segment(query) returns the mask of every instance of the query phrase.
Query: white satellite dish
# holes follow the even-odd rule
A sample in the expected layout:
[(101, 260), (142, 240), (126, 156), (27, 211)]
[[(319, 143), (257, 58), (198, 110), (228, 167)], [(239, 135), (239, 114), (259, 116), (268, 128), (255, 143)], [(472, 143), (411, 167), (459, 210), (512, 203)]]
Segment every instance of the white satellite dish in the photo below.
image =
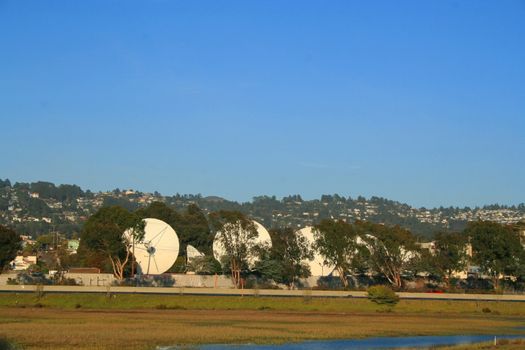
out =
[(326, 263), (324, 257), (312, 248), (315, 242), (315, 239), (312, 226), (307, 226), (307, 227), (300, 229), (297, 233), (305, 238), (308, 244), (308, 248), (314, 251), (313, 258), (312, 260), (306, 260), (305, 263), (307, 263), (310, 269), (311, 276), (318, 277), (327, 276), (334, 271), (334, 267)]
[[(264, 226), (257, 222), (253, 221), (256, 227), (257, 232), (257, 236), (253, 240), (254, 245), (264, 245), (268, 247), (272, 246), (271, 238), (268, 232)], [(222, 233), (219, 231), (216, 235), (213, 242), (213, 254), (216, 260), (220, 261), (227, 254), (222, 243), (219, 238)], [(257, 260), (257, 256), (250, 255), (248, 258), (248, 263), (251, 267), (255, 264)]]
[[(138, 265), (138, 270), (143, 274), (161, 274), (169, 270), (176, 260), (179, 252), (179, 239), (174, 229), (168, 224), (158, 219), (150, 218), (145, 218), (145, 232), (144, 239), (140, 242), (135, 242), (133, 248), (136, 262)], [(125, 234), (129, 234), (127, 230)]]
[(186, 254), (186, 255), (188, 262), (191, 262), (193, 259), (201, 257), (204, 257), (204, 254), (191, 245), (187, 245)]

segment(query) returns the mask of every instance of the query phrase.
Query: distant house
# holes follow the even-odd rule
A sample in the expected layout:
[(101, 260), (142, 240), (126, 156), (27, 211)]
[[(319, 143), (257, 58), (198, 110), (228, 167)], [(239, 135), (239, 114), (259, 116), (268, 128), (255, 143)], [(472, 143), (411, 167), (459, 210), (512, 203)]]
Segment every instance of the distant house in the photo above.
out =
[(70, 254), (73, 254), (77, 253), (77, 249), (78, 251), (80, 241), (77, 239), (72, 239), (67, 241), (67, 249)]
[(11, 263), (12, 269), (16, 271), (21, 271), (26, 270), (32, 265), (36, 264), (37, 262), (37, 256), (26, 256), (18, 255)]
[(429, 242), (422, 242), (418, 243), (418, 244), (421, 249), (425, 249), (429, 251), (431, 254), (435, 254), (436, 253), (435, 242), (433, 241)]
[(33, 245), (37, 242), (34, 240), (33, 240), (31, 236), (27, 235), (20, 235), (20, 239), (22, 240), (22, 247), (26, 247), (28, 245)]

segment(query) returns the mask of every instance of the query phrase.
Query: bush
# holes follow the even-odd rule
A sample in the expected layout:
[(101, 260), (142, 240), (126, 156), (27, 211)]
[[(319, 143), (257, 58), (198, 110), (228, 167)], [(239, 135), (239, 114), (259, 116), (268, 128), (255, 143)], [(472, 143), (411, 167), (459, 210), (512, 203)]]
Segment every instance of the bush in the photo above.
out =
[(399, 302), (399, 298), (396, 294), (389, 286), (379, 286), (372, 286), (367, 289), (367, 296), (369, 300), (379, 305), (385, 305), (383, 306), (393, 307)]
[(149, 275), (132, 278), (127, 278), (121, 281), (116, 280), (112, 282), (114, 286), (120, 286), (143, 287), (171, 287), (175, 285), (175, 280), (171, 274), (164, 274), (160, 275)]
[(161, 310), (186, 310), (186, 308), (180, 305), (172, 305), (160, 304), (156, 306), (156, 309)]
[(17, 279), (9, 278), (7, 280), (7, 285), (19, 285), (19, 283)]

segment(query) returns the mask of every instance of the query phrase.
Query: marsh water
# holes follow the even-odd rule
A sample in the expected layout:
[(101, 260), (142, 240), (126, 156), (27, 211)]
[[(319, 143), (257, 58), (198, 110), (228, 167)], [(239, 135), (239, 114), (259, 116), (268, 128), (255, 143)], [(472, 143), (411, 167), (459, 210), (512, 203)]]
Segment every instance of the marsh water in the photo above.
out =
[[(351, 350), (400, 349), (406, 348), (415, 349), (428, 349), (440, 346), (468, 344), (483, 342), (493, 341), (495, 337), (499, 339), (523, 338), (525, 336), (507, 335), (457, 335), (455, 336), (425, 336), (403, 337), (380, 337), (361, 339), (335, 340), (311, 341), (277, 345), (257, 345), (253, 344), (239, 345), (223, 345), (219, 344), (213, 345), (204, 345), (195, 347), (195, 349), (204, 350), (224, 350), (228, 349), (249, 350)], [(180, 349), (179, 347), (159, 347), (158, 350), (171, 350)]]

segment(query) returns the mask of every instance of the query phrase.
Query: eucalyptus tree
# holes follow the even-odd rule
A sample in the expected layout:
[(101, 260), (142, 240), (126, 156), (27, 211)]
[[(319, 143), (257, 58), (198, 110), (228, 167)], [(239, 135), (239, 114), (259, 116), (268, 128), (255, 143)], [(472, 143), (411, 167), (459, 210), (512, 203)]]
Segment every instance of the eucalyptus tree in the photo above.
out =
[(104, 207), (100, 209), (86, 221), (81, 234), (81, 237), (79, 250), (93, 251), (103, 256), (110, 261), (115, 277), (120, 280), (124, 280), (125, 270), (132, 255), (132, 241), (139, 242), (143, 239), (145, 224), (143, 220), (134, 213), (130, 212), (122, 207), (113, 206), (111, 207)]
[(415, 238), (410, 231), (399, 226), (391, 226), (359, 221), (355, 223), (357, 232), (367, 248), (366, 257), (368, 266), (372, 271), (385, 277), (395, 289), (400, 289), (403, 284), (402, 276), (406, 273), (408, 274), (419, 254)]
[(254, 222), (239, 211), (228, 211), (223, 210), (209, 214), (209, 221), (213, 231), (216, 235), (214, 246), (221, 253), (220, 262), (224, 271), (230, 271), (232, 280), (236, 288), (240, 287), (241, 277), (241, 273), (249, 270), (250, 258), (256, 254), (258, 233)]
[(357, 258), (363, 247), (358, 244), (358, 235), (354, 225), (348, 223), (342, 220), (336, 221), (329, 219), (325, 219), (313, 228), (315, 242), (314, 247), (326, 261), (330, 265), (334, 266), (344, 287), (348, 288), (348, 282), (347, 275), (353, 270)]

